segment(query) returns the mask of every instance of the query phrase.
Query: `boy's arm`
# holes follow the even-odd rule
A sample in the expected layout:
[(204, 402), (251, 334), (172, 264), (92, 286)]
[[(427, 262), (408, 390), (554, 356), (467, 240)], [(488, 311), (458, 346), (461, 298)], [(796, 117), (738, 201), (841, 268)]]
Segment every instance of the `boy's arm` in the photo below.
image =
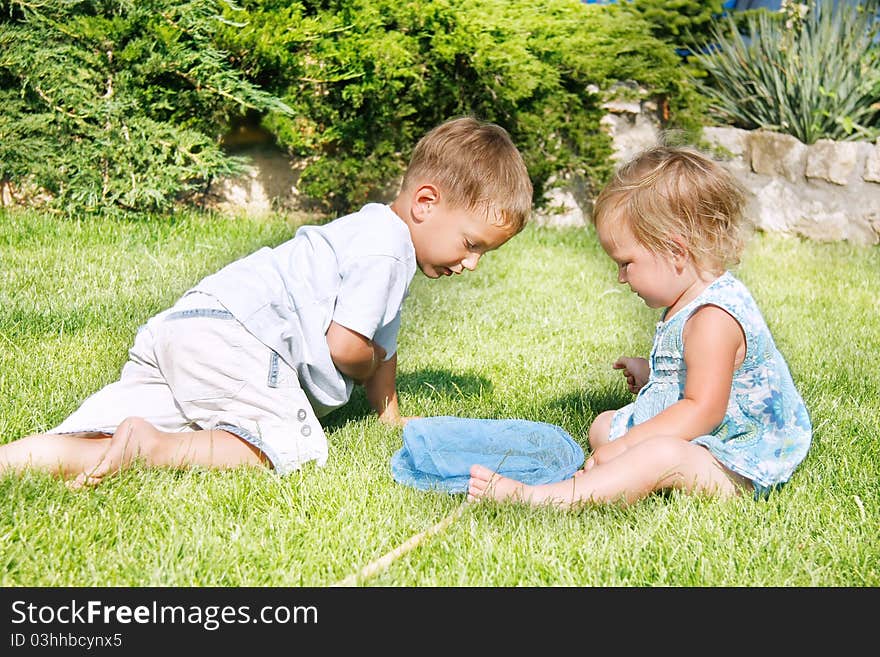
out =
[(385, 350), (379, 345), (362, 335), (331, 320), (326, 336), (331, 358), (336, 368), (345, 375), (359, 383), (363, 383), (374, 375), (385, 356)]
[(369, 404), (378, 415), (380, 420), (387, 424), (402, 426), (408, 418), (404, 419), (400, 417), (396, 387), (396, 375), (397, 353), (386, 361), (380, 361), (379, 365), (374, 374), (365, 383), (365, 391)]
[(386, 361), (384, 359), (386, 352), (381, 346), (358, 333), (332, 321), (326, 335), (334, 365), (344, 374), (364, 385), (367, 398), (372, 409), (378, 414), (380, 421), (401, 427), (409, 418), (400, 418), (396, 389), (396, 354)]

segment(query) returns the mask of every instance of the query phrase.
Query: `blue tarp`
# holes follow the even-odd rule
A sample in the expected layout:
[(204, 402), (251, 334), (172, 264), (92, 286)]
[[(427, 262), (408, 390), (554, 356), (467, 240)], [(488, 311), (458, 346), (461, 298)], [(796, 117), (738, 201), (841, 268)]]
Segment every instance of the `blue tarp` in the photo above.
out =
[(570, 477), (584, 464), (584, 451), (566, 431), (557, 425), (518, 419), (479, 419), (448, 416), (437, 416), (410, 420), (403, 429), (403, 445), (391, 458), (392, 475), (397, 482), (425, 490), (444, 491), (450, 493), (463, 493), (467, 491), (470, 467), (474, 464), (481, 464), (504, 475), (531, 485), (557, 482)]

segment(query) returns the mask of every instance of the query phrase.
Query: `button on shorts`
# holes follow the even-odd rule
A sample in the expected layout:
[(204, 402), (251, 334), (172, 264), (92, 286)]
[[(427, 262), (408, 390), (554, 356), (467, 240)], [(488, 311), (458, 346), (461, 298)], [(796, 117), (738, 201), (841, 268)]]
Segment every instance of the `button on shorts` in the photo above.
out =
[(216, 429), (232, 433), (261, 450), (279, 474), (288, 473), (313, 460), (321, 467), (325, 464), (328, 452), (326, 437), (293, 369), (274, 352), (254, 337), (213, 296), (191, 291), (172, 307), (152, 317), (138, 332), (119, 380), (106, 386), (85, 400), (81, 406), (50, 433), (93, 432), (112, 434), (124, 419), (131, 416), (142, 417), (163, 432), (176, 432)]

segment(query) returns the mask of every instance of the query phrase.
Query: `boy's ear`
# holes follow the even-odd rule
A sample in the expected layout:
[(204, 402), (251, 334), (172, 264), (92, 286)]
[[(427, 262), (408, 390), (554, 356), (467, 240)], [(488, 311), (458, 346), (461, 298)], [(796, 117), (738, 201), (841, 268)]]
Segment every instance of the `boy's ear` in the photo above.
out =
[(413, 191), (411, 210), (414, 218), (418, 221), (423, 221), (428, 219), (431, 215), (439, 201), (440, 196), (439, 191), (434, 185), (428, 184), (421, 184)]

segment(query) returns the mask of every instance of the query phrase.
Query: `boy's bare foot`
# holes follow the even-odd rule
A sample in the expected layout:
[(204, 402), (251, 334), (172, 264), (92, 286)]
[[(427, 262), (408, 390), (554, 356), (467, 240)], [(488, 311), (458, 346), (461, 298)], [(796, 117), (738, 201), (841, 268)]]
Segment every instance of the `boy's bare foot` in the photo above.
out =
[(473, 501), (484, 498), (494, 499), (498, 501), (509, 500), (523, 501), (528, 499), (525, 493), (529, 487), (522, 483), (502, 476), (491, 470), (481, 465), (476, 464), (471, 467), (468, 494), (468, 500)]
[(148, 455), (152, 446), (158, 438), (160, 432), (152, 425), (141, 418), (131, 417), (120, 423), (112, 437), (109, 445), (99, 461), (92, 467), (85, 470), (67, 482), (68, 488), (72, 490), (80, 489), (86, 486), (95, 486), (101, 483), (104, 477), (114, 474), (140, 456)]

